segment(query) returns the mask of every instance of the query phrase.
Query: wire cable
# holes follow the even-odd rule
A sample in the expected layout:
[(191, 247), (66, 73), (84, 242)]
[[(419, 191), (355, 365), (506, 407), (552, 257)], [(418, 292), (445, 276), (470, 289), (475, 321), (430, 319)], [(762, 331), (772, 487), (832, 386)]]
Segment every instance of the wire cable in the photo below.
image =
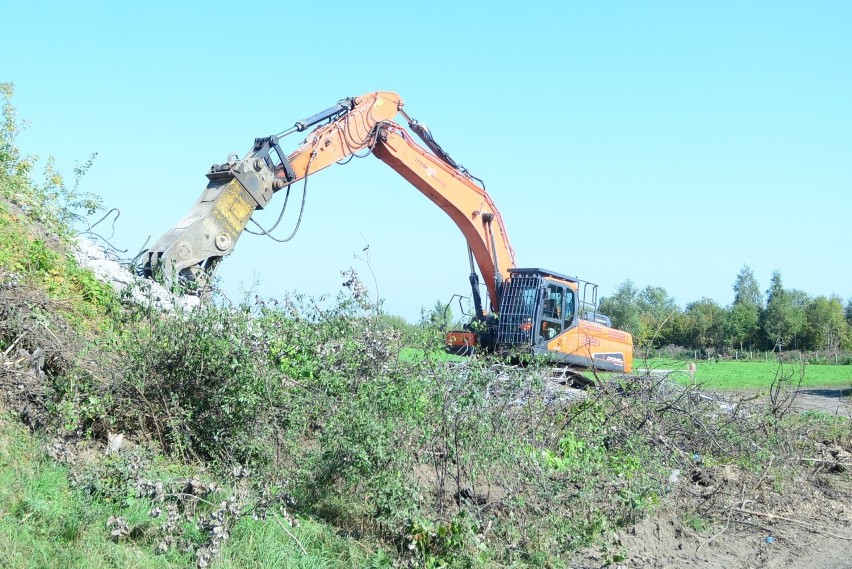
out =
[[(248, 233), (254, 235), (263, 235), (269, 232), (274, 231), (281, 221), (286, 210), (288, 203), (291, 189), (291, 185), (288, 185), (285, 196), (284, 203), (283, 203), (277, 219), (274, 224), (270, 228), (265, 230), (262, 227), (260, 232), (253, 231), (247, 228), (243, 229)], [(253, 219), (249, 219), (254, 223), (260, 227)]]
[(317, 153), (316, 148), (311, 153), (306, 169), (303, 186), (303, 195), (299, 215), (295, 227), (289, 236), (283, 239), (275, 237), (271, 234), (271, 230), (264, 229), (260, 224), (253, 219), (248, 220), (260, 229), (260, 233), (252, 233), (258, 235), (262, 234), (276, 242), (283, 243), (287, 242), (293, 239), (297, 233), (300, 227), (302, 221), (305, 208), (307, 192), (307, 185), (310, 172), (310, 166)]

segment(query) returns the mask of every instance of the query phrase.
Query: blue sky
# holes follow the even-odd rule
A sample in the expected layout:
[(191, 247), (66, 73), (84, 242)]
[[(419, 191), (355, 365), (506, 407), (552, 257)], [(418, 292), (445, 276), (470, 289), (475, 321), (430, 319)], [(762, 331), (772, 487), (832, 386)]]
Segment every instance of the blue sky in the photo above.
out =
[[(765, 290), (773, 270), (781, 270), (785, 286), (820, 295), (852, 296), (849, 255), (852, 163), (852, 2), (534, 2), (307, 3), (161, 2), (0, 2), (4, 33), (0, 39), (0, 81), (15, 82), (18, 116), (31, 124), (18, 140), (24, 152), (53, 157), (67, 174), (94, 151), (99, 156), (82, 185), (122, 211), (113, 243), (136, 252), (150, 234), (152, 243), (188, 212), (206, 184), (205, 171), (233, 152), (246, 153), (255, 137), (277, 132), (343, 98), (377, 90), (396, 90), (406, 101), (406, 112), (430, 126), (440, 145), (483, 180), (504, 217), (519, 266), (541, 266), (597, 283), (604, 297), (623, 281), (664, 287), (681, 305), (705, 296), (729, 305), (735, 275), (748, 264)], [(422, 309), (457, 293), (468, 294), (466, 245), (448, 217), (377, 159), (371, 157), (327, 169), (310, 179), (304, 222), (295, 240), (283, 245), (245, 234), (219, 271), (226, 291), (236, 299), (250, 287), (263, 296), (280, 296), (287, 291), (335, 295), (340, 289), (339, 271), (354, 266), (385, 300), (386, 310), (416, 321)], [(370, 244), (370, 267), (357, 257)], [(294, 136), (284, 140), (288, 152), (301, 141)], [(261, 220), (277, 215), (275, 200)]]

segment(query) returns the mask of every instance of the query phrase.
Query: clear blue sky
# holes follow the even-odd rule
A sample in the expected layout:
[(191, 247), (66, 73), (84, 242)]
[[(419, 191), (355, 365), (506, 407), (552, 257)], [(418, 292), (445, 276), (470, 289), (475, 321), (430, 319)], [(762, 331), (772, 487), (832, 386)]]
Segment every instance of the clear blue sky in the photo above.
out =
[[(629, 277), (637, 286), (662, 285), (681, 305), (705, 296), (729, 305), (735, 276), (743, 265), (751, 266), (765, 291), (773, 269), (781, 270), (785, 286), (820, 295), (852, 296), (852, 265), (849, 261), (852, 207), (852, 2), (419, 2), (415, 3), (51, 2), (1, 0), (0, 81), (15, 82), (18, 116), (31, 124), (18, 141), (25, 152), (54, 157), (67, 174), (93, 151), (99, 155), (82, 188), (102, 196), (106, 206), (122, 210), (114, 243), (136, 252), (150, 234), (152, 242), (187, 213), (206, 184), (205, 171), (232, 152), (245, 153), (255, 137), (275, 133), (343, 98), (375, 90), (399, 91), (410, 115), (428, 124), (442, 147), (484, 181), (504, 216), (519, 266), (541, 266), (598, 283), (604, 296)], [(256, 282), (261, 296), (280, 296), (286, 291), (337, 294), (340, 270), (353, 266), (368, 278), (368, 267), (354, 257), (369, 243), (372, 269), (388, 311), (416, 321), (422, 308), (468, 291), (466, 246), (459, 231), (442, 212), (374, 157), (326, 170), (310, 179), (304, 223), (295, 241), (282, 245), (245, 234), (219, 271), (233, 297)], [(300, 140), (285, 139), (288, 151)]]

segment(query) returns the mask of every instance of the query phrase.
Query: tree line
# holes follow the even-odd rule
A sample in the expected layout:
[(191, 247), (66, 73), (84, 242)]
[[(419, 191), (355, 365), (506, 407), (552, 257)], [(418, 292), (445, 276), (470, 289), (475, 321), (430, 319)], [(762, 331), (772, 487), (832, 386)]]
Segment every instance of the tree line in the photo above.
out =
[(658, 347), (673, 345), (701, 351), (707, 354), (759, 350), (774, 351), (797, 350), (835, 352), (852, 350), (852, 298), (845, 302), (837, 295), (812, 297), (802, 290), (784, 288), (780, 271), (773, 272), (768, 289), (763, 293), (751, 268), (746, 265), (737, 274), (733, 287), (733, 302), (725, 307), (706, 297), (687, 304), (682, 310), (662, 287), (648, 286), (640, 291), (630, 279), (620, 284), (612, 296), (601, 299), (599, 311), (611, 317), (613, 326), (632, 333), (637, 346)]

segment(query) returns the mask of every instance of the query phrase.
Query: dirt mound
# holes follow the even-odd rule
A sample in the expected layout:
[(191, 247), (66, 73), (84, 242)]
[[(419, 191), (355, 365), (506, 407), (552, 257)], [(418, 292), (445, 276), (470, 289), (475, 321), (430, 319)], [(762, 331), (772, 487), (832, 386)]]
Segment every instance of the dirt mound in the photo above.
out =
[[(588, 551), (578, 560), (577, 567), (638, 567), (661, 568), (698, 567), (713, 569), (757, 568), (848, 569), (852, 564), (849, 547), (852, 542), (852, 482), (846, 469), (852, 465), (848, 450), (826, 446), (821, 454), (829, 458), (801, 459), (812, 466), (792, 471), (790, 481), (769, 480), (766, 476), (741, 471), (732, 467), (696, 468), (685, 477), (672, 503), (639, 523), (619, 532), (614, 540), (615, 548), (606, 552)], [(712, 525), (695, 515), (703, 510), (703, 515), (716, 520)]]
[[(630, 528), (619, 536), (620, 542), (628, 553), (621, 565), (628, 567), (664, 568), (699, 567), (710, 569), (783, 568), (819, 569), (848, 568), (852, 565), (852, 557), (847, 550), (852, 536), (848, 523), (829, 517), (837, 507), (848, 511), (848, 506), (832, 499), (833, 508), (819, 512), (825, 497), (818, 495), (804, 501), (801, 505), (818, 511), (808, 514), (807, 518), (818, 518), (819, 524), (810, 525), (803, 519), (790, 518), (791, 522), (760, 516), (752, 516), (748, 519), (732, 521), (730, 525), (698, 532), (684, 524), (681, 515), (675, 511), (663, 512)], [(831, 533), (845, 530), (845, 537)]]

